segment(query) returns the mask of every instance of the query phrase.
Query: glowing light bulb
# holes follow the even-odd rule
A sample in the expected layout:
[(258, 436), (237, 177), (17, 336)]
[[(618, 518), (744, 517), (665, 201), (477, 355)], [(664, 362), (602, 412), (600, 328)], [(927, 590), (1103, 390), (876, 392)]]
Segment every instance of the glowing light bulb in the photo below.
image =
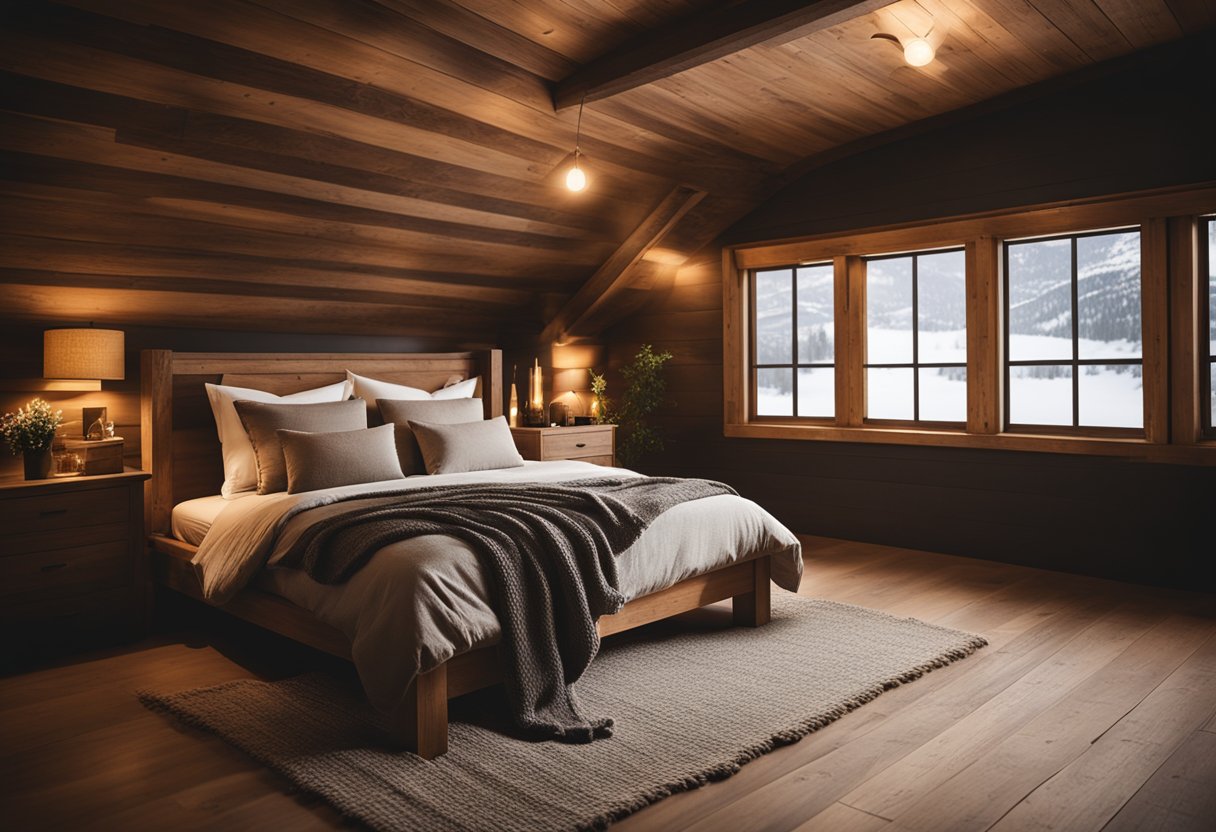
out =
[(928, 41), (922, 38), (917, 38), (907, 42), (904, 46), (904, 56), (907, 64), (917, 67), (924, 66), (930, 63), (935, 58), (935, 49)]
[(585, 173), (576, 165), (567, 172), (566, 179), (566, 187), (573, 192), (578, 192), (584, 190), (587, 184), (587, 179)]

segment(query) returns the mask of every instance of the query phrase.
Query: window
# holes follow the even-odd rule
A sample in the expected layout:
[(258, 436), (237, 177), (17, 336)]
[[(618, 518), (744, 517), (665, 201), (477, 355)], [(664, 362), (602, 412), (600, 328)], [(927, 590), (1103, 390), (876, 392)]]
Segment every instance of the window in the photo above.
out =
[(966, 419), (966, 294), (964, 250), (959, 250), (866, 258), (866, 418), (873, 420), (925, 421), (963, 423)]
[(1008, 242), (1005, 246), (1006, 398), (1005, 422), (1009, 427), (1047, 426), (1143, 429), (1143, 413), (1140, 231), (1135, 229)]
[(1188, 464), (1216, 462), (1216, 188), (1204, 185), (1022, 208), (928, 222), (730, 246), (724, 251), (723, 432), (728, 437), (819, 440), (1110, 455)]
[(835, 414), (834, 335), (834, 271), (831, 263), (756, 271), (753, 278), (754, 342), (751, 353), (755, 395), (753, 399), (755, 415), (831, 419)]
[(1206, 295), (1206, 303), (1201, 303), (1204, 313), (1203, 327), (1206, 334), (1201, 334), (1201, 339), (1206, 346), (1207, 367), (1201, 368), (1201, 376), (1205, 390), (1202, 401), (1206, 401), (1207, 407), (1201, 407), (1204, 416), (1203, 426), (1205, 435), (1212, 436), (1216, 427), (1216, 329), (1212, 326), (1216, 319), (1216, 217), (1208, 217), (1201, 220), (1200, 261), (1200, 273), (1201, 287)]

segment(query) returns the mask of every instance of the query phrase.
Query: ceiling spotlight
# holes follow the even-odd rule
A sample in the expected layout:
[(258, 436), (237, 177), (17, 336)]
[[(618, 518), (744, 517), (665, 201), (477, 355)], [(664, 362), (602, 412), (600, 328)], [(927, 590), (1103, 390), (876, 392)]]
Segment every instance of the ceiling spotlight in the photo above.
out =
[(903, 47), (905, 60), (909, 65), (917, 67), (924, 66), (930, 63), (935, 58), (935, 51), (933, 47), (926, 39), (917, 38), (907, 42)]
[(905, 62), (910, 66), (921, 67), (926, 65), (933, 61), (936, 49), (928, 39), (929, 36), (910, 39), (905, 43), (901, 42), (895, 35), (884, 33), (875, 33), (870, 39), (877, 39), (888, 40), (902, 50)]

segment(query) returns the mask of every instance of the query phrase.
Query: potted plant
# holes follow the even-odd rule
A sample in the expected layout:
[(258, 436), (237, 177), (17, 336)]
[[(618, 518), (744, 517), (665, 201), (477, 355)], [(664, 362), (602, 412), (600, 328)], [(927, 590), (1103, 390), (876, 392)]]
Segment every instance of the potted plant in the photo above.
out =
[(620, 405), (614, 415), (624, 435), (618, 445), (617, 452), (624, 465), (633, 466), (644, 456), (662, 450), (664, 446), (661, 432), (647, 421), (649, 416), (665, 405), (666, 383), (663, 373), (663, 365), (673, 357), (670, 352), (655, 352), (649, 344), (643, 344), (631, 363), (623, 367), (621, 372), (627, 383)]
[(53, 410), (47, 401), (37, 398), (15, 413), (6, 413), (0, 420), (0, 433), (13, 455), (24, 454), (25, 480), (47, 479), (50, 475), (52, 460), (52, 447), (56, 431), (62, 421), (62, 410)]

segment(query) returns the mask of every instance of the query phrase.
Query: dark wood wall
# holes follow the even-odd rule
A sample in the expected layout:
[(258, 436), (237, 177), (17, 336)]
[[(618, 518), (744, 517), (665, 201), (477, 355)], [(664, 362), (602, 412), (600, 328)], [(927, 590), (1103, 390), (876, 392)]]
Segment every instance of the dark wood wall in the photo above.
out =
[[(42, 333), (45, 328), (63, 323), (49, 320), (45, 325), (20, 322), (0, 322), (0, 413), (13, 411), (38, 395), (62, 410), (65, 422), (81, 422), (81, 408), (88, 406), (106, 406), (119, 434), (124, 437), (124, 449), (127, 465), (140, 467), (140, 349), (171, 349), (176, 351), (215, 352), (406, 352), (456, 350), (497, 346), (491, 342), (471, 341), (405, 332), (398, 336), (271, 333), (118, 325), (126, 334), (126, 379), (119, 381), (107, 381), (100, 392), (39, 392), (14, 388), (14, 379), (38, 379), (42, 374)], [(9, 456), (0, 445), (0, 477), (21, 475), (21, 459)]]
[[(673, 287), (638, 316), (611, 332), (612, 363), (617, 368), (646, 341), (675, 354), (668, 371), (671, 408), (659, 421), (667, 432), (667, 450), (642, 466), (648, 471), (721, 478), (758, 502), (796, 531), (892, 544), (1150, 583), (1213, 587), (1211, 510), (1216, 498), (1216, 470), (1090, 457), (958, 449), (722, 438), (722, 298), (720, 252), (713, 249), (680, 272)], [(816, 169), (736, 226), (726, 242), (779, 238), (1215, 179), (1216, 157), (1212, 152), (1211, 75), (1203, 72), (1205, 49), (1192, 45), (1131, 69), (1062, 89), (1041, 98), (898, 141)]]

